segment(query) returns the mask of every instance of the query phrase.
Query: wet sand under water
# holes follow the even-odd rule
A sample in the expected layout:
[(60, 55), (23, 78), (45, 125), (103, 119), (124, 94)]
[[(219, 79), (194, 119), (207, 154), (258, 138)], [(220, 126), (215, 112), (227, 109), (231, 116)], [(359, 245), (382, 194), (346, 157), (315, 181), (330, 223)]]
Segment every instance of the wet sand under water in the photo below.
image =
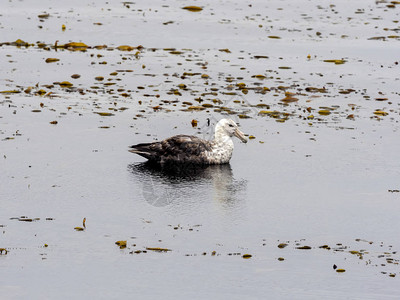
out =
[[(0, 196), (0, 295), (1, 299), (48, 298), (105, 298), (129, 297), (179, 299), (258, 299), (267, 297), (273, 299), (397, 299), (400, 289), (398, 218), (400, 206), (399, 76), (400, 4), (388, 1), (338, 1), (313, 4), (308, 1), (233, 2), (227, 1), (193, 3), (203, 9), (196, 11), (181, 8), (189, 4), (178, 1), (145, 1), (93, 4), (84, 0), (60, 4), (50, 0), (1, 3), (0, 24)], [(211, 139), (214, 124), (222, 117), (233, 118), (250, 139), (246, 145), (236, 140), (231, 164), (202, 169), (192, 168), (175, 173), (149, 168), (142, 158), (127, 152), (128, 145), (162, 139), (175, 134), (192, 134)]]

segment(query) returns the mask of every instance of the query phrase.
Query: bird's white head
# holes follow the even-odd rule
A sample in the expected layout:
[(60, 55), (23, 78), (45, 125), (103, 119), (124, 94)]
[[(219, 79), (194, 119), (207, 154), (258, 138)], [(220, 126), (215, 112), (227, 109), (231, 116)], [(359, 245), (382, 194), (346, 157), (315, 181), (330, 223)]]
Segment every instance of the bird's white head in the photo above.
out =
[(237, 125), (233, 120), (229, 119), (221, 119), (217, 124), (215, 130), (216, 135), (218, 134), (223, 135), (227, 135), (230, 137), (235, 136), (241, 140), (242, 142), (247, 143), (247, 140), (243, 132), (240, 131)]

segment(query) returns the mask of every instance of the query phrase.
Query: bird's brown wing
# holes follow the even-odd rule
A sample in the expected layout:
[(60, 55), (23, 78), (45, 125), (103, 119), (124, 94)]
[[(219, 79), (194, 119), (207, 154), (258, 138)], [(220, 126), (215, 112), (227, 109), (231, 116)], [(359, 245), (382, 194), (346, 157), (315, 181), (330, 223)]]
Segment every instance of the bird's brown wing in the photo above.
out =
[(131, 146), (130, 152), (138, 154), (154, 162), (161, 163), (173, 162), (180, 163), (192, 163), (203, 164), (207, 163), (206, 159), (205, 152), (211, 151), (211, 143), (194, 136), (184, 135), (177, 135), (159, 142), (140, 144)]

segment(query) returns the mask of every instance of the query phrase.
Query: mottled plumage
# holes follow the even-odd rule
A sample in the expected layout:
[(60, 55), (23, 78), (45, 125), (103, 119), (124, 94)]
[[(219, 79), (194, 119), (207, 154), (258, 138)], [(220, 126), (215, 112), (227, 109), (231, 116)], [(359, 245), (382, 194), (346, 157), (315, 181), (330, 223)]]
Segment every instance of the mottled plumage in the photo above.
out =
[(144, 143), (131, 146), (129, 151), (145, 157), (151, 162), (163, 165), (171, 163), (176, 163), (183, 164), (187, 163), (203, 165), (218, 164), (228, 163), (232, 155), (234, 146), (231, 137), (235, 136), (247, 143), (247, 140), (242, 132), (238, 128), (235, 122), (229, 119), (222, 119), (216, 124), (214, 139), (211, 141), (206, 141), (195, 136), (183, 135), (177, 135), (158, 142), (148, 143)]

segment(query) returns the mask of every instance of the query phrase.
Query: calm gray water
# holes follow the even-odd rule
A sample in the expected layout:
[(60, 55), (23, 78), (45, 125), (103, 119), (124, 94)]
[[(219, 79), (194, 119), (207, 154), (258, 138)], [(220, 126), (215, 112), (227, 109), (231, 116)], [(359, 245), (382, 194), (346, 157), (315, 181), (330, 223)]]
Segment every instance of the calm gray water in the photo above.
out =
[[(307, 1), (208, 1), (188, 3), (180, 1), (89, 2), (24, 1), (1, 2), (0, 21), (0, 204), (0, 295), (2, 299), (138, 298), (201, 299), (397, 299), (400, 292), (398, 213), (400, 208), (399, 73), (399, 5), (388, 2), (362, 1), (311, 2)], [(128, 145), (162, 139), (175, 134), (192, 134), (211, 139), (215, 123), (222, 117), (230, 117), (240, 124), (242, 131), (253, 137), (246, 145), (235, 139), (235, 150), (230, 164), (202, 169), (190, 168), (174, 173), (148, 168), (142, 158), (127, 151)], [(73, 42), (85, 43), (84, 49), (54, 48), (56, 40), (58, 46)], [(181, 8), (188, 5), (201, 6), (202, 11), (192, 12)], [(116, 241), (127, 241), (127, 248), (119, 249)], [(125, 45), (138, 48), (121, 51), (116, 47)], [(84, 231), (73, 230), (82, 226), (83, 217), (86, 221)], [(154, 251), (146, 248), (163, 248), (171, 251)], [(193, 118), (199, 122), (194, 129), (191, 124)], [(56, 62), (45, 62), (49, 58), (58, 58)]]

